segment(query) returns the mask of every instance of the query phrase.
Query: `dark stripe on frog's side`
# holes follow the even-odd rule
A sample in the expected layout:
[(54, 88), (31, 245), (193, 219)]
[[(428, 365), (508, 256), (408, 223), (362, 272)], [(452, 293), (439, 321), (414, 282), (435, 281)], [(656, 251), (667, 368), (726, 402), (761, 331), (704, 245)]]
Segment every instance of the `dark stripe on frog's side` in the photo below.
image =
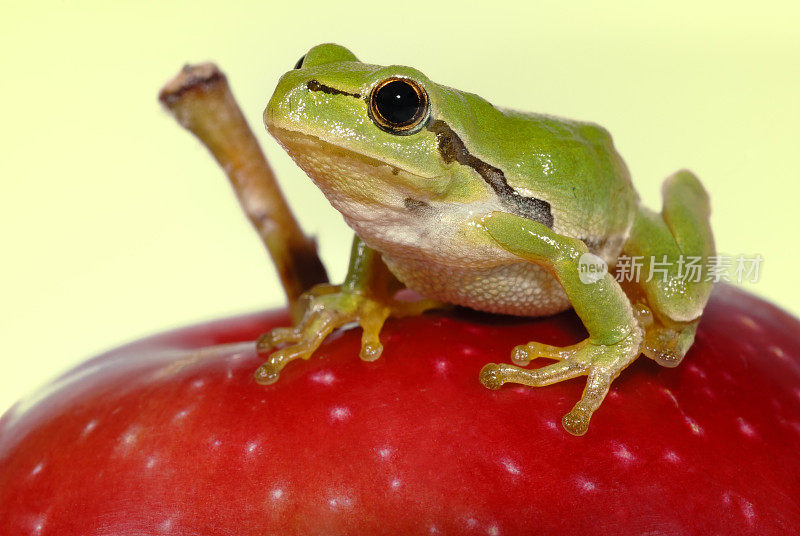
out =
[(426, 127), (437, 136), (439, 153), (446, 163), (456, 162), (473, 168), (495, 192), (503, 203), (515, 214), (538, 222), (550, 228), (554, 225), (550, 204), (546, 201), (536, 198), (522, 196), (509, 185), (502, 170), (491, 165), (481, 160), (470, 153), (458, 135), (443, 120), (435, 120)]
[(323, 92), (327, 94), (336, 95), (343, 95), (352, 97), (360, 99), (361, 95), (357, 93), (351, 93), (347, 92), (322, 84), (316, 80), (311, 80), (306, 83), (307, 88), (311, 91), (319, 91)]

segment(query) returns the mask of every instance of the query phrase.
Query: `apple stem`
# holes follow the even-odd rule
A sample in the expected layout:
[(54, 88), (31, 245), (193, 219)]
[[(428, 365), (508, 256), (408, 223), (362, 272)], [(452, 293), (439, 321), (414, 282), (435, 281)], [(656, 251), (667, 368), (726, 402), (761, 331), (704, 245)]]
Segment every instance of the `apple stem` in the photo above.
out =
[(194, 134), (209, 150), (226, 173), (246, 214), (262, 239), (276, 267), (293, 314), (299, 314), (298, 305), (301, 294), (318, 284), (328, 282), (326, 271), (318, 256), (315, 240), (304, 235), (286, 202), (277, 183), (276, 178), (232, 94), (224, 74), (212, 62), (194, 65), (187, 65), (163, 87), (159, 94), (159, 99), (181, 125)]

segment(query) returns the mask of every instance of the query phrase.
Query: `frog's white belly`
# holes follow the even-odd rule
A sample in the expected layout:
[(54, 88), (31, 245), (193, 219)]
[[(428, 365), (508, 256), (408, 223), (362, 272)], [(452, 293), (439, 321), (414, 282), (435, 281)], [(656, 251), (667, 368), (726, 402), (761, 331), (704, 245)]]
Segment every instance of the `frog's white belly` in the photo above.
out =
[(523, 261), (495, 266), (472, 266), (468, 263), (458, 266), (437, 264), (430, 262), (416, 262), (405, 259), (395, 259), (384, 254), (384, 260), (389, 268), (406, 286), (426, 297), (487, 312), (528, 316), (542, 316), (556, 313), (570, 308), (570, 303), (563, 289), (555, 278), (540, 266)]
[[(570, 303), (562, 287), (550, 273), (540, 266), (523, 260), (500, 247), (484, 233), (469, 223), (478, 215), (502, 209), (493, 201), (457, 205), (445, 203), (432, 205), (427, 212), (411, 215), (406, 211), (387, 210), (383, 207), (362, 207), (358, 210), (342, 210), (348, 223), (369, 246), (380, 252), (390, 271), (409, 288), (426, 297), (487, 312), (528, 316), (540, 316), (552, 314), (568, 309)], [(346, 214), (359, 214), (356, 219)]]

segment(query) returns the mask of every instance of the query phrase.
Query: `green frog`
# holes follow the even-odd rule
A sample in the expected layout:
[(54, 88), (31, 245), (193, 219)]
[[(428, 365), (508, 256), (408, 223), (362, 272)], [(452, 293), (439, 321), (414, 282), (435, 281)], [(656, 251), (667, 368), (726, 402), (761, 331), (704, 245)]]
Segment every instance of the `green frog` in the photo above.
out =
[[(258, 351), (267, 359), (255, 374), (258, 383), (271, 384), (290, 361), (309, 358), (333, 329), (355, 321), (363, 328), (360, 358), (371, 361), (381, 356), (380, 330), (388, 317), (420, 314), (429, 308), (452, 304), (503, 315), (544, 316), (573, 308), (586, 327), (588, 338), (574, 345), (560, 348), (531, 341), (514, 348), (510, 363), (488, 363), (479, 373), (480, 382), (491, 390), (508, 383), (538, 387), (586, 375), (583, 396), (561, 422), (568, 432), (582, 436), (617, 376), (642, 353), (668, 368), (678, 365), (691, 345), (712, 285), (705, 271), (696, 278), (686, 278), (684, 258), (706, 261), (715, 254), (708, 195), (692, 172), (680, 170), (664, 181), (661, 213), (641, 207), (627, 168), (606, 130), (595, 124), (499, 108), (476, 95), (437, 84), (413, 67), (361, 63), (346, 47), (324, 43), (311, 49), (279, 82), (263, 116), (269, 132), (307, 174), (355, 232), (349, 269), (343, 284), (317, 286), (305, 295), (305, 313), (296, 326), (273, 329), (258, 340)], [(622, 257), (641, 260), (640, 277), (620, 282), (612, 269)], [(424, 299), (406, 302), (395, 296), (402, 287), (413, 290)], [(536, 357), (556, 360), (543, 367), (525, 368)]]

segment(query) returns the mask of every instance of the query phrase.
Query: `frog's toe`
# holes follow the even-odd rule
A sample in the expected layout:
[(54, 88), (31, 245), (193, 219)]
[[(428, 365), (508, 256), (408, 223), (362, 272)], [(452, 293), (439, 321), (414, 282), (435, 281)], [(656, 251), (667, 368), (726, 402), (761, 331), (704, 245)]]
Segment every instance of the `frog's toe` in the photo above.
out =
[(585, 434), (588, 428), (590, 420), (594, 412), (599, 408), (606, 396), (613, 380), (620, 371), (615, 369), (607, 370), (603, 368), (593, 368), (589, 373), (585, 389), (581, 398), (569, 413), (565, 415), (562, 421), (562, 425), (569, 433), (579, 436)]
[(561, 360), (566, 360), (575, 355), (579, 351), (582, 346), (581, 344), (565, 347), (560, 347), (552, 346), (536, 342), (532, 342), (525, 345), (516, 346), (512, 351), (511, 356), (511, 361), (520, 366), (525, 366), (535, 359), (542, 358)]
[(258, 354), (265, 354), (277, 347), (286, 344), (293, 344), (299, 342), (302, 337), (302, 331), (295, 327), (281, 327), (275, 328), (259, 337), (256, 344)]
[(274, 352), (268, 357), (267, 361), (260, 366), (256, 371), (254, 375), (255, 381), (262, 385), (268, 385), (274, 383), (278, 380), (280, 373), (285, 366), (292, 361), (298, 359), (308, 359), (312, 354), (318, 345), (314, 345), (313, 341), (301, 341), (301, 342)]
[(360, 358), (365, 361), (376, 361), (381, 355), (384, 347), (380, 341), (380, 333), (386, 320), (391, 312), (390, 308), (376, 303), (373, 304), (363, 306), (358, 319), (359, 324), (362, 328), (362, 337), (360, 354)]
[(276, 382), (279, 378), (280, 373), (266, 363), (259, 366), (254, 375), (255, 382), (261, 385), (270, 385)]
[(573, 409), (562, 418), (562, 427), (573, 435), (579, 436), (583, 435), (587, 432), (591, 416), (591, 413), (587, 413), (586, 411), (578, 410)]
[(643, 353), (664, 367), (673, 368), (679, 365), (694, 341), (698, 320), (675, 328), (653, 327), (647, 329), (642, 349)]
[(535, 355), (529, 350), (528, 345), (520, 345), (515, 347), (512, 351), (511, 356), (511, 361), (519, 366), (525, 366), (538, 356)]
[(484, 366), (480, 372), (479, 377), (480, 382), (487, 388), (493, 390), (498, 390), (504, 383), (502, 368), (509, 365), (505, 365), (490, 363)]
[(588, 366), (582, 363), (567, 360), (534, 369), (527, 369), (512, 365), (502, 364), (490, 364), (485, 366), (481, 372), (480, 381), (489, 389), (497, 389), (505, 383), (516, 383), (536, 387), (544, 386), (585, 374)]

